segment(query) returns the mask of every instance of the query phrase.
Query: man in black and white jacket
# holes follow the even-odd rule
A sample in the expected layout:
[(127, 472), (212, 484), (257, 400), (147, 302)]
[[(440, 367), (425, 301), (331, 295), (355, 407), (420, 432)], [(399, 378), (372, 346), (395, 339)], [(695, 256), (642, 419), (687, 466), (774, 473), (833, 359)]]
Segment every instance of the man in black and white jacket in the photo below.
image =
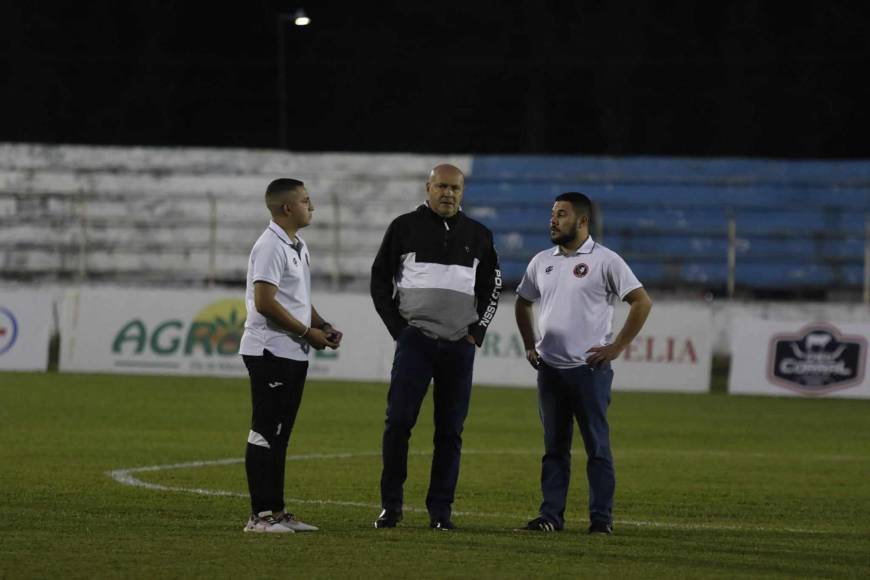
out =
[(451, 511), (459, 471), (463, 425), (469, 408), (475, 347), (482, 345), (484, 335), (496, 312), (501, 288), (501, 278), (492, 233), (483, 225), (465, 215), (460, 209), (464, 188), (464, 175), (457, 167), (444, 164), (433, 168), (426, 184), (428, 200), (414, 211), (397, 217), (388, 228), (372, 267), (370, 288), (375, 307), (396, 343), (387, 404), (383, 446), (383, 468), (381, 480), (382, 510), (375, 523), (375, 528), (392, 528), (402, 519), (403, 485), (407, 475), (408, 441), (430, 382), (434, 378), (434, 408), (435, 428), (433, 461), (426, 503), (432, 529), (452, 530)]

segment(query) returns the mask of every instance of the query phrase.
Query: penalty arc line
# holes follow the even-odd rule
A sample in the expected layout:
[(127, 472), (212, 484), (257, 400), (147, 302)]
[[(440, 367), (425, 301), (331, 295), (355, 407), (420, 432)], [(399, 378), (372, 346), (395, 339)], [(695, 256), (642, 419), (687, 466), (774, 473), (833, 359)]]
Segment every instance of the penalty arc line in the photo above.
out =
[[(234, 497), (249, 498), (248, 494), (232, 491), (164, 485), (144, 481), (132, 474), (216, 466), (240, 464), (244, 462), (244, 458), (226, 458), (228, 459), (193, 461), (180, 463), (148, 466), (107, 471), (105, 474), (120, 484), (157, 491), (188, 493), (217, 497)], [(615, 520), (615, 524), (642, 527), (683, 530), (785, 532), (790, 533), (815, 534), (827, 533), (824, 531), (785, 527), (775, 528), (756, 526), (739, 526), (677, 523), (635, 520)], [(341, 500), (288, 498), (287, 503), (380, 509), (380, 504)], [(381, 452), (352, 452), (346, 453), (287, 455), (287, 461), (319, 460), (328, 459), (344, 459), (380, 456)], [(463, 516), (521, 520), (528, 517), (512, 514), (466, 511), (453, 511), (454, 515)], [(539, 451), (524, 451), (516, 450), (480, 452), (466, 449), (462, 454), (473, 455), (518, 455), (539, 454)], [(427, 512), (426, 508), (406, 506), (403, 510), (413, 512)], [(425, 452), (410, 452), (409, 455), (430, 455)]]

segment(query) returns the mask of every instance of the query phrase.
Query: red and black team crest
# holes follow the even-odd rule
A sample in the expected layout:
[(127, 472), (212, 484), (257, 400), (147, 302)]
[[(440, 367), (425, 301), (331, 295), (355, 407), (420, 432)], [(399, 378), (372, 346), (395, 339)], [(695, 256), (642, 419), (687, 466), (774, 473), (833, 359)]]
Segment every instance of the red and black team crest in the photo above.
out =
[(581, 278), (587, 275), (589, 271), (588, 265), (584, 263), (579, 263), (573, 268), (573, 273), (576, 277)]
[(843, 336), (834, 325), (816, 323), (808, 326), (793, 334), (781, 334), (773, 337), (769, 348), (768, 379), (773, 383), (799, 393), (810, 395), (820, 395), (863, 383), (867, 353), (867, 340), (860, 336)]

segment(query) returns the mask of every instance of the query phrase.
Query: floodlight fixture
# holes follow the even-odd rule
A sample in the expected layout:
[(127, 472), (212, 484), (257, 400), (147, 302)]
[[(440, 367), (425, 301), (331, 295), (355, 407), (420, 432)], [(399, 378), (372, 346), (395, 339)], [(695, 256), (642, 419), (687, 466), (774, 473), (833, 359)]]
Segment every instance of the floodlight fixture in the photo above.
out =
[(310, 24), (311, 20), (302, 8), (296, 9), (293, 19), (293, 21), (296, 26), (306, 26)]

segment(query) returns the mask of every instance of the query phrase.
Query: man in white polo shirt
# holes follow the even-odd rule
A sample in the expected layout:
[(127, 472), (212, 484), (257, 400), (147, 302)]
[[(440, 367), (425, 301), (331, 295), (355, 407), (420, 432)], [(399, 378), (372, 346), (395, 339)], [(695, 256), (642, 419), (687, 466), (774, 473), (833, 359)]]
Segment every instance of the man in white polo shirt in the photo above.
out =
[[(543, 499), (538, 516), (522, 529), (547, 532), (562, 530), (569, 486), (573, 421), (577, 420), (586, 449), (589, 492), (590, 533), (612, 534), (612, 507), (615, 488), (615, 479), (607, 418), (613, 372), (610, 365), (639, 333), (653, 305), (645, 290), (621, 257), (593, 240), (589, 233), (591, 201), (582, 193), (568, 192), (556, 197), (550, 220), (550, 238), (557, 248), (543, 251), (533, 257), (517, 290), (515, 317), (525, 346), (527, 359), (537, 371), (539, 411), (544, 429), (545, 454), (542, 460), (541, 486)], [(625, 323), (614, 339), (612, 331), (613, 308), (617, 300), (625, 300), (631, 307)], [(539, 301), (538, 322), (539, 340), (535, 341), (533, 304)]]
[(266, 205), (273, 217), (269, 225), (253, 246), (248, 265), (246, 289), (247, 320), (239, 349), (250, 377), (252, 404), (252, 421), (247, 443), (245, 463), (253, 513), (244, 528), (244, 532), (288, 533), (318, 530), (313, 526), (301, 522), (285, 509), (283, 492), (287, 446), (301, 400), (308, 367), (309, 349), (338, 348), (343, 335), (320, 316), (311, 303), (310, 258), (308, 247), (296, 232), (310, 224), (314, 210), (309, 194), (301, 181), (284, 178), (270, 182), (265, 195)]

